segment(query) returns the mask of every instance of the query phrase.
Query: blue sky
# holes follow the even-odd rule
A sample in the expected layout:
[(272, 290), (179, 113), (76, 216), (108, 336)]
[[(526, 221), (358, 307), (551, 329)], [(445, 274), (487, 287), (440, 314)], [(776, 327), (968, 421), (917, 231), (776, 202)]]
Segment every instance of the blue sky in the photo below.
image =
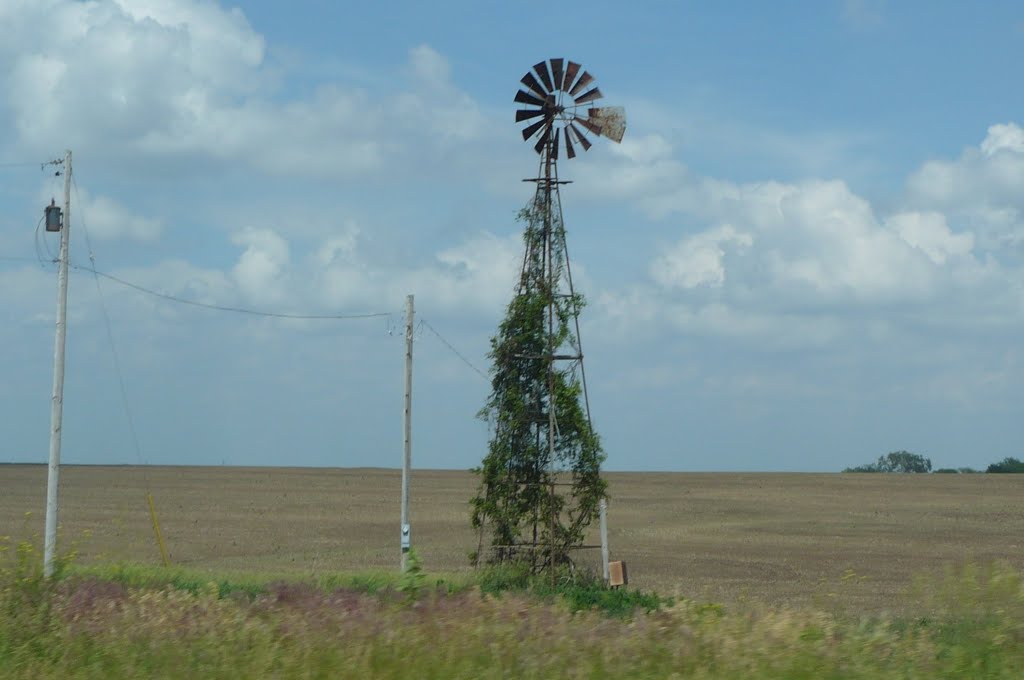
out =
[[(34, 165), (73, 149), (72, 262), (88, 265), (87, 228), (99, 270), (163, 293), (210, 304), (295, 313), (387, 313), (368, 320), (293, 321), (229, 314), (169, 303), (103, 279), (99, 282), (140, 444), (133, 444), (95, 281), (80, 271), (71, 276), (64, 460), (70, 463), (136, 463), (397, 466), (401, 459), (404, 295), (415, 294), (419, 315), (475, 365), (486, 370), (488, 342), (514, 289), (521, 246), (515, 213), (528, 199), (536, 158), (512, 121), (517, 80), (537, 61), (561, 55), (583, 63), (596, 77), (609, 105), (626, 106), (630, 124), (621, 146), (600, 139), (589, 153), (561, 166), (564, 211), (576, 281), (589, 300), (582, 328), (594, 417), (613, 470), (838, 470), (902, 448), (930, 457), (937, 466), (979, 466), (1021, 452), (1024, 307), (1024, 99), (1018, 81), (1024, 54), (1024, 10), (1016, 3), (842, 1), (758, 3), (450, 3), (216, 2), (201, 0), (0, 0), (0, 413), (4, 413), (0, 461), (46, 461), (56, 279), (52, 264), (37, 256), (35, 225), (61, 181)], [(417, 333), (413, 457), (421, 468), (468, 468), (481, 460), (488, 430), (474, 417), (489, 390), (486, 382), (424, 327)]]

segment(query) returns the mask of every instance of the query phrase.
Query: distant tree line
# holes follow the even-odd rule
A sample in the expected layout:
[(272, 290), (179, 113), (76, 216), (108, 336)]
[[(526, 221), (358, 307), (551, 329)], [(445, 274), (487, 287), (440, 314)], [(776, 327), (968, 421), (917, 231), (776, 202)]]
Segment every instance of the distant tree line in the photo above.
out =
[[(896, 452), (891, 452), (884, 456), (880, 456), (876, 462), (844, 469), (843, 473), (927, 473), (932, 472), (932, 464), (931, 460), (920, 455), (901, 450)], [(1024, 462), (1012, 457), (1008, 457), (999, 462), (991, 464), (986, 469), (986, 473), (1024, 473)], [(978, 471), (969, 467), (943, 468), (934, 470), (935, 473), (946, 473), (959, 474), (977, 473)]]
[(989, 465), (986, 472), (991, 473), (1024, 473), (1024, 462), (1012, 457), (1008, 457), (999, 462)]

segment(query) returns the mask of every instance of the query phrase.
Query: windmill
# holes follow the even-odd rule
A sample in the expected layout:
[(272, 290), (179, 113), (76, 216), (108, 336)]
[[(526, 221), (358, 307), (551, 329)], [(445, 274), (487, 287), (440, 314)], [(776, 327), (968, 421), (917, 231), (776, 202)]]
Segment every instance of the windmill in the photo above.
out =
[(593, 145), (587, 137), (586, 132), (621, 142), (625, 129), (625, 113), (623, 107), (595, 107), (586, 105), (604, 97), (597, 86), (592, 86), (595, 78), (587, 71), (580, 72), (581, 66), (577, 63), (559, 58), (537, 63), (520, 81), (525, 89), (520, 89), (513, 100), (527, 106), (516, 111), (515, 122), (533, 121), (522, 130), (524, 140), (538, 137), (534, 149), (543, 156), (547, 155), (552, 162), (558, 161), (560, 139), (564, 139), (568, 159), (577, 157), (573, 139), (586, 151)]
[[(532, 141), (541, 161), (537, 176), (523, 181), (536, 183), (534, 198), (520, 216), (526, 224), (524, 258), (516, 293), (492, 346), (492, 393), (483, 411), (494, 421), (494, 434), (479, 474), (483, 477), (478, 495), (473, 501), (473, 524), (481, 530), (476, 560), (482, 556), (485, 526), (491, 530), (491, 562), (526, 559), (535, 571), (548, 566), (554, 579), (555, 567), (568, 561), (568, 551), (581, 546), (586, 528), (596, 516), (606, 488), (599, 471), (604, 455), (592, 426), (578, 319), (583, 300), (574, 289), (567, 250), (559, 187), (570, 182), (559, 179), (557, 166), (562, 146), (569, 160), (592, 147), (591, 137), (605, 137), (619, 143), (625, 131), (625, 111), (620, 107), (597, 107), (592, 104), (603, 97), (592, 75), (575, 62), (557, 58), (537, 63), (523, 78), (513, 101), (523, 105), (514, 115), (525, 141)], [(556, 494), (555, 487), (568, 488), (566, 493)]]

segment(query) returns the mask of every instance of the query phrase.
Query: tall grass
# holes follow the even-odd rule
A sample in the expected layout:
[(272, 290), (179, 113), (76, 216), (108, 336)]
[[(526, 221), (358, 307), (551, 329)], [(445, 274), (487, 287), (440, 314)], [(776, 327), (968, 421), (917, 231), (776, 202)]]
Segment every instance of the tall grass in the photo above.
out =
[(236, 678), (240, 677), (405, 678), (788, 678), (1008, 678), (1024, 678), (1024, 589), (1019, 572), (1007, 566), (972, 567), (950, 572), (940, 582), (921, 585), (928, 615), (912, 620), (840, 618), (812, 610), (771, 609), (737, 612), (685, 600), (621, 616), (569, 604), (564, 595), (494, 586), (501, 574), (489, 574), (479, 586), (448, 589), (429, 577), (373, 589), (346, 583), (250, 583), (251, 587), (224, 587), (230, 580), (176, 581), (165, 573), (120, 567), (105, 574), (69, 570), (60, 579), (42, 579), (37, 552), (27, 545), (6, 547), (0, 574), (0, 678)]

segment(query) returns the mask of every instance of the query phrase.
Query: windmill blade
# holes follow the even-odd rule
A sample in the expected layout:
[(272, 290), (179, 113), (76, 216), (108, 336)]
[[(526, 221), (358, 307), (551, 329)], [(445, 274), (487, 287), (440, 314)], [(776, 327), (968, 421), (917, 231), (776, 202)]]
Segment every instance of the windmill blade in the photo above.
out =
[(524, 141), (528, 140), (532, 136), (542, 127), (550, 121), (547, 117), (530, 125), (523, 129), (522, 133)]
[(521, 131), (524, 140), (532, 143), (537, 154), (548, 155), (547, 161), (556, 161), (560, 154), (571, 160), (592, 147), (592, 136), (602, 136), (621, 143), (626, 129), (625, 110), (621, 107), (602, 107), (594, 104), (605, 96), (596, 85), (595, 78), (578, 63), (558, 56), (538, 62), (521, 79), (514, 101), (520, 105), (515, 114), (515, 122), (525, 124)]
[(553, 78), (553, 90), (562, 90), (563, 72), (563, 65), (564, 59), (560, 58), (553, 58), (551, 61), (551, 67)]
[(574, 117), (573, 122), (578, 123), (594, 134), (597, 135), (602, 135), (602, 128), (597, 124), (588, 119), (580, 117)]
[(626, 128), (626, 116), (624, 107), (597, 107), (589, 109), (589, 120), (600, 127), (602, 136), (620, 144)]
[(537, 153), (540, 154), (544, 146), (547, 142), (550, 136), (552, 127), (549, 125), (545, 127), (545, 128), (543, 133), (534, 148)]
[(576, 105), (602, 98), (603, 96), (598, 87), (596, 87), (591, 90), (575, 98)]
[(544, 61), (534, 65), (533, 68), (544, 84), (548, 92), (550, 92), (554, 89), (548, 69), (547, 63)]
[(515, 118), (516, 122), (521, 122), (528, 119), (543, 115), (545, 112), (541, 109), (521, 109), (516, 111), (516, 116)]
[(530, 104), (540, 107), (544, 107), (545, 100), (534, 96), (524, 91), (518, 91), (514, 99), (515, 102)]
[(589, 150), (592, 145), (589, 141), (572, 122), (568, 127), (572, 130), (575, 135), (585, 151)]
[(594, 80), (594, 79), (588, 72), (584, 71), (577, 82), (569, 92), (570, 96), (575, 97), (577, 93)]
[(581, 67), (581, 65), (570, 60), (568, 63), (564, 76), (563, 82), (560, 89), (564, 91), (568, 91), (572, 85)]
[(521, 80), (522, 84), (541, 97), (546, 97), (548, 93), (541, 85), (533, 75), (532, 73), (527, 73)]

